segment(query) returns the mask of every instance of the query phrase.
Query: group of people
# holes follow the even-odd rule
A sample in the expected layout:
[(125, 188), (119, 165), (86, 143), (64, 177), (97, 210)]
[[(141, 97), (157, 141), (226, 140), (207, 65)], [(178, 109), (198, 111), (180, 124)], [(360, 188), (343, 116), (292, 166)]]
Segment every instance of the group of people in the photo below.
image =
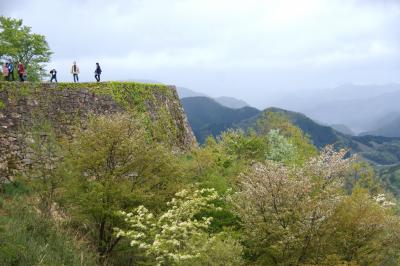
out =
[[(75, 82), (79, 82), (79, 78), (80, 70), (75, 61), (74, 61), (72, 66), (71, 69), (71, 73), (73, 76), (74, 83)], [(95, 75), (94, 76), (97, 82), (100, 82), (100, 76), (102, 72), (101, 68), (99, 64), (100, 63), (96, 63), (96, 68), (94, 72)], [(53, 79), (56, 83), (57, 81), (57, 73), (56, 69), (52, 69), (50, 72), (51, 76), (50, 82), (53, 82)]]
[[(3, 63), (2, 68), (2, 73), (5, 81), (15, 81), (14, 70), (14, 64), (10, 61), (11, 62), (7, 62)], [(25, 66), (20, 62), (19, 62), (17, 67), (17, 71), (19, 78), (21, 82), (25, 81), (27, 76)]]
[[(14, 66), (12, 62), (11, 61), (3, 64), (2, 69), (4, 80), (9, 81), (13, 81), (15, 80), (14, 75)], [(25, 81), (27, 76), (25, 66), (20, 62), (17, 69), (18, 75), (21, 82)], [(80, 71), (75, 61), (74, 61), (72, 66), (71, 69), (71, 73), (73, 77), (74, 82), (79, 82), (79, 77)], [(94, 76), (97, 82), (100, 82), (100, 76), (102, 72), (101, 68), (99, 64), (100, 63), (96, 63), (96, 67), (94, 72)], [(53, 68), (50, 72), (51, 78), (50, 77), (50, 82), (57, 82), (57, 73), (56, 69)]]

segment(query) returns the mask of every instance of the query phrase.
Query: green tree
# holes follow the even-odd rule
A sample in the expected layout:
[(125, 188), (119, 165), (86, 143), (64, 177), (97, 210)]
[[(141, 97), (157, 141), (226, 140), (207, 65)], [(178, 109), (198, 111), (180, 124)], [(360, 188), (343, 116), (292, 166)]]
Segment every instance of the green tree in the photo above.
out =
[(118, 226), (122, 219), (117, 215), (116, 211), (135, 207), (146, 202), (149, 207), (154, 210), (160, 210), (179, 188), (179, 169), (171, 152), (160, 145), (151, 141), (142, 125), (142, 121), (134, 119), (129, 115), (115, 114), (117, 115), (95, 117), (91, 119), (86, 130), (81, 130), (76, 139), (69, 148), (70, 152), (66, 157), (66, 163), (67, 172), (65, 187), (65, 198), (64, 205), (74, 221), (81, 226), (91, 237), (101, 257), (106, 260), (120, 240), (120, 237), (113, 237), (113, 227)]
[(351, 170), (345, 182), (345, 187), (350, 194), (356, 187), (367, 189), (371, 195), (376, 195), (384, 191), (382, 185), (379, 181), (376, 174), (374, 169), (371, 165), (364, 161), (360, 159), (354, 161), (351, 167)]
[(265, 155), (266, 159), (274, 161), (283, 162), (290, 162), (296, 159), (298, 153), (295, 146), (284, 136), (280, 134), (278, 129), (271, 129), (267, 135), (268, 149)]
[(400, 229), (400, 220), (398, 216), (394, 214), (393, 203), (387, 200), (384, 194), (380, 194), (372, 198), (367, 189), (356, 188), (353, 192), (351, 196), (344, 198), (334, 212), (331, 218), (325, 226), (328, 233), (323, 242), (327, 243), (324, 249), (325, 252), (340, 259), (340, 261), (353, 261), (360, 265), (399, 265), (400, 259)]
[(44, 35), (37, 34), (31, 32), (31, 27), (23, 25), (23, 21), (20, 19), (15, 19), (2, 16), (0, 18), (0, 59), (11, 60), (15, 65), (19, 62), (23, 63), (27, 69), (28, 79), (34, 81), (40, 80), (45, 74), (44, 67), (44, 63), (49, 62), (52, 53)]
[[(309, 138), (305, 135), (301, 129), (291, 123), (289, 119), (284, 115), (279, 113), (271, 112), (264, 112), (257, 122), (256, 127), (256, 131), (260, 134), (266, 136), (270, 133), (271, 130), (279, 130), (279, 134), (287, 138), (288, 142), (296, 149), (295, 157), (294, 157), (289, 160), (293, 163), (304, 163), (309, 158), (316, 155), (317, 151), (316, 147), (312, 145)], [(276, 137), (274, 132), (271, 137)], [(288, 161), (288, 158), (285, 160)]]
[(220, 143), (226, 153), (235, 160), (254, 161), (254, 160), (261, 161), (265, 159), (265, 152), (267, 145), (265, 138), (258, 136), (255, 131), (251, 129), (247, 134), (241, 130), (229, 130), (221, 134)]

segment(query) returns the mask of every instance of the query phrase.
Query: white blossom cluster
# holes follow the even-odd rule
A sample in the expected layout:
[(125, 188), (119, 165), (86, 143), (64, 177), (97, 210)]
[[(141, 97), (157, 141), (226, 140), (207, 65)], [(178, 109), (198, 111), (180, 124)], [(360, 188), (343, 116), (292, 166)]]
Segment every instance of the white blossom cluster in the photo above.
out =
[(167, 265), (199, 257), (201, 250), (206, 250), (206, 246), (213, 242), (204, 239), (205, 231), (209, 226), (213, 217), (202, 217), (196, 220), (195, 216), (203, 210), (218, 209), (214, 206), (213, 202), (219, 198), (218, 193), (213, 189), (201, 189), (199, 190), (183, 190), (176, 194), (176, 198), (167, 203), (169, 209), (159, 217), (155, 217), (150, 211), (141, 205), (132, 212), (127, 213), (122, 211), (120, 214), (125, 217), (125, 221), (129, 224), (129, 230), (123, 230), (116, 227), (117, 236), (122, 236), (131, 239), (131, 246), (136, 246), (144, 250), (150, 257), (155, 257), (158, 265)]
[(393, 202), (389, 201), (386, 199), (386, 195), (384, 194), (378, 194), (378, 195), (374, 197), (374, 200), (381, 206), (385, 208), (388, 207), (394, 206), (397, 205)]

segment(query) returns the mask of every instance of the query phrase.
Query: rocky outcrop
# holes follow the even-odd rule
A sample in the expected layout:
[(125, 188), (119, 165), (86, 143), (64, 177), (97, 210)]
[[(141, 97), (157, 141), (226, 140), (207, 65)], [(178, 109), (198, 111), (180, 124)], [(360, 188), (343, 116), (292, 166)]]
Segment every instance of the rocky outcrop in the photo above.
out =
[(90, 115), (105, 115), (120, 112), (127, 112), (134, 116), (140, 116), (155, 138), (168, 143), (174, 150), (181, 151), (187, 150), (197, 145), (196, 141), (178, 97), (175, 87), (170, 86), (124, 82), (96, 83), (81, 83), (77, 84), (65, 83), (56, 84), (46, 83), (8, 83), (2, 82), (0, 86), (0, 179), (9, 179), (23, 166), (27, 159), (23, 149), (25, 133), (37, 123), (44, 121), (49, 122), (58, 136), (70, 136), (76, 127), (84, 127)]

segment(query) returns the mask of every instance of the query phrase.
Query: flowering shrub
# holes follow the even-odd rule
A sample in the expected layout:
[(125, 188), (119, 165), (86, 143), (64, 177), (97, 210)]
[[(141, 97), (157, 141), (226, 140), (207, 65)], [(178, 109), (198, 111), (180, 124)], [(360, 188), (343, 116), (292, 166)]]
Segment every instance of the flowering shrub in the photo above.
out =
[(238, 214), (242, 221), (245, 231), (245, 237), (251, 245), (252, 253), (257, 254), (268, 254), (263, 259), (265, 264), (272, 264), (276, 261), (280, 261), (286, 264), (304, 263), (314, 243), (318, 243), (321, 231), (328, 218), (332, 216), (336, 207), (340, 202), (342, 195), (341, 190), (344, 177), (349, 165), (349, 159), (343, 159), (345, 151), (336, 152), (329, 146), (318, 156), (312, 158), (302, 166), (286, 166), (281, 163), (270, 161), (255, 164), (250, 172), (243, 175), (241, 190), (233, 201), (236, 205)]
[(398, 216), (394, 215), (393, 202), (387, 200), (385, 194), (379, 194), (373, 197), (366, 188), (356, 187), (347, 195), (343, 186), (348, 174), (353, 159), (345, 157), (346, 151), (336, 151), (331, 147), (327, 147), (317, 156), (310, 158), (302, 165), (286, 165), (281, 162), (269, 161), (254, 164), (251, 170), (242, 174), (242, 183), (239, 191), (232, 200), (241, 219), (244, 230), (244, 238), (247, 248), (247, 252), (256, 263), (262, 265), (351, 265), (347, 263), (357, 265), (398, 265), (399, 256), (400, 222)]
[(164, 213), (157, 217), (148, 210), (144, 206), (140, 206), (130, 213), (120, 212), (129, 226), (129, 230), (116, 229), (117, 236), (129, 237), (131, 246), (136, 246), (144, 250), (149, 258), (153, 258), (158, 265), (166, 265), (187, 263), (192, 260), (202, 257), (203, 253), (210, 250), (210, 246), (215, 245), (218, 240), (219, 235), (209, 236), (206, 232), (212, 220), (212, 217), (204, 217), (196, 218), (199, 212), (206, 210), (218, 209), (213, 202), (219, 198), (218, 193), (213, 189), (201, 189), (199, 190), (183, 190), (176, 194), (176, 198), (167, 203), (169, 209)]
[(374, 197), (374, 200), (381, 206), (385, 208), (388, 207), (394, 206), (397, 204), (393, 203), (395, 202), (389, 201), (386, 199), (386, 195), (382, 193)]

